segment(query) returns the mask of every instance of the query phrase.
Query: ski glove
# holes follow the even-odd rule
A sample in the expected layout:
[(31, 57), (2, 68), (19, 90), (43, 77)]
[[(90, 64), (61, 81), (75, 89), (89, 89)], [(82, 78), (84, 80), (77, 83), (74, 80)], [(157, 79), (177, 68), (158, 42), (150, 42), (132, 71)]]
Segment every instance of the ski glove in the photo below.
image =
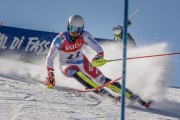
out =
[(55, 85), (55, 80), (54, 69), (52, 68), (47, 68), (48, 76), (46, 77), (46, 81), (45, 82), (48, 87), (48, 88), (53, 89), (53, 88)]
[(48, 78), (53, 79), (55, 79), (54, 70), (53, 68), (47, 68)]
[(91, 62), (92, 66), (97, 67), (99, 67), (105, 64), (106, 61), (105, 60), (103, 57), (104, 57), (104, 53), (102, 52), (99, 53), (99, 54), (95, 56), (92, 60), (92, 64)]
[(104, 52), (101, 52), (95, 56), (92, 60), (93, 61), (95, 61), (99, 59), (104, 57)]
[(129, 19), (127, 22), (128, 27), (129, 26), (131, 25), (131, 21)]

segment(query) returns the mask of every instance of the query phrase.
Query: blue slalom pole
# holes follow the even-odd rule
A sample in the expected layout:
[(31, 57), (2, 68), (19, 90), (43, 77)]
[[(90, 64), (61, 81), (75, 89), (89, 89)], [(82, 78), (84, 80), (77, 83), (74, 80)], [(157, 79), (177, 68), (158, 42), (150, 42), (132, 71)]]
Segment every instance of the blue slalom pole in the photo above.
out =
[(127, 29), (128, 13), (128, 0), (123, 0), (125, 1), (124, 8), (124, 19), (123, 34), (123, 64), (122, 68), (123, 66), (122, 70), (123, 68), (122, 75), (122, 85), (121, 90), (122, 88), (121, 97), (121, 120), (125, 120), (125, 101), (126, 85), (126, 58), (127, 60), (126, 56), (127, 52), (126, 54), (127, 50)]

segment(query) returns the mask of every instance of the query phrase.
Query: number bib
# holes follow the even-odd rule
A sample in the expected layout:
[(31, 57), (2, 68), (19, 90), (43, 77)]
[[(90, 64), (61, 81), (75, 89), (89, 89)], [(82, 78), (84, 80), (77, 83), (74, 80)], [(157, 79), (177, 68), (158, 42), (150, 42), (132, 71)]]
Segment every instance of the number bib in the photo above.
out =
[(61, 34), (59, 35), (60, 37), (62, 42), (61, 46), (62, 45), (59, 53), (60, 57), (60, 61), (69, 62), (77, 61), (83, 59), (82, 50), (82, 48), (85, 42), (82, 35), (77, 39), (76, 40), (75, 42), (68, 42), (71, 41), (68, 35), (66, 34)]

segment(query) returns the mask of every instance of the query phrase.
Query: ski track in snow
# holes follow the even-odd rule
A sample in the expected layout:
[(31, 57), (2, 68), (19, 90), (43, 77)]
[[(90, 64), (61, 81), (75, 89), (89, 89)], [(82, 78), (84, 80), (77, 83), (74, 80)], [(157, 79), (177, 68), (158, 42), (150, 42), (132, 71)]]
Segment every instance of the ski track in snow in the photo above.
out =
[[(0, 60), (0, 66), (4, 66), (0, 68), (0, 120), (88, 120), (92, 119), (99, 120), (120, 120), (120, 105), (112, 102), (108, 99), (101, 99), (92, 93), (79, 94), (64, 90), (60, 86), (64, 86), (75, 87), (80, 89), (84, 89), (81, 85), (74, 80), (66, 78), (58, 71), (57, 67), (55, 72), (56, 74), (56, 78), (61, 78), (57, 83), (57, 87), (52, 90), (47, 88), (42, 84), (46, 75), (46, 69), (44, 64), (45, 60), (37, 61), (42, 64), (31, 64), (18, 61), (14, 61), (2, 58)], [(140, 62), (136, 61), (136, 65), (138, 65), (140, 71), (144, 66), (149, 69), (143, 69), (143, 74), (137, 72), (135, 73), (131, 72), (135, 69), (137, 69), (133, 63), (133, 61), (128, 63), (131, 66), (126, 66), (129, 70), (130, 77), (127, 76), (128, 80), (134, 78), (133, 81), (127, 81), (127, 87), (134, 91), (140, 95), (145, 99), (150, 99), (154, 100), (154, 102), (151, 109), (145, 109), (140, 106), (136, 103), (127, 105), (126, 110), (126, 120), (180, 120), (180, 88), (171, 88), (166, 86), (168, 82), (166, 78), (170, 76), (169, 74), (164, 76), (167, 72), (171, 73), (165, 69), (170, 67), (170, 63), (167, 58), (160, 58), (153, 61), (147, 61), (143, 60)], [(156, 46), (148, 46), (139, 50), (135, 50), (128, 52), (129, 56), (136, 56), (141, 54), (140, 50), (144, 50), (144, 54), (153, 54), (157, 53), (166, 52), (166, 48), (164, 44), (160, 44)], [(120, 64), (114, 63), (115, 64), (106, 63), (108, 64), (103, 66), (104, 72), (108, 77), (113, 78), (118, 77), (121, 71), (119, 68), (115, 68), (112, 74), (109, 73), (109, 69)], [(104, 51), (113, 49), (111, 45), (103, 45)], [(141, 79), (140, 75), (148, 80), (142, 81), (137, 81), (143, 83), (138, 85), (136, 80)], [(89, 57), (90, 59), (93, 56), (91, 51), (88, 51)], [(115, 52), (115, 57), (120, 57), (119, 53)], [(111, 56), (106, 56), (112, 59), (114, 55), (112, 52)], [(153, 73), (154, 69), (158, 74)], [(152, 69), (148, 68), (150, 65)], [(151, 77), (152, 80), (147, 79)], [(134, 51), (137, 54), (133, 54)], [(156, 66), (152, 66), (153, 63)], [(151, 75), (148, 74), (150, 71)], [(144, 92), (139, 92), (143, 90)], [(113, 48), (114, 50), (114, 43)]]

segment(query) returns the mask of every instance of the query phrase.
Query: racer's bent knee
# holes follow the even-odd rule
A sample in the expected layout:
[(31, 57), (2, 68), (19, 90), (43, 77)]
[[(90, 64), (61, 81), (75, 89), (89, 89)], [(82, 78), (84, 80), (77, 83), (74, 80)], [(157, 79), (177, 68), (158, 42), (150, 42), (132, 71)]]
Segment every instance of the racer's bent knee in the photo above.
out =
[(68, 77), (72, 77), (76, 72), (80, 70), (79, 67), (75, 66), (76, 65), (72, 65), (70, 66), (69, 66), (65, 68), (62, 70), (63, 74), (67, 76)]

